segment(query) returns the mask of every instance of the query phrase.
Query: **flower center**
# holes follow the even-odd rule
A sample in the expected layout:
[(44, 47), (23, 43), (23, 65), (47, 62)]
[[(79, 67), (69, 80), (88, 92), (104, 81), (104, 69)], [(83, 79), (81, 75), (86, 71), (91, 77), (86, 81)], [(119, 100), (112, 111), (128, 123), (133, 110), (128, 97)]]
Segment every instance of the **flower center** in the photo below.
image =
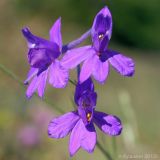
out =
[(97, 54), (100, 58), (101, 54), (100, 51), (99, 53), (98, 51)]
[(85, 108), (89, 107), (90, 105), (91, 107), (91, 101), (89, 97), (84, 97), (86, 98), (82, 100), (82, 106)]
[(89, 113), (87, 113), (86, 117), (88, 122), (92, 121), (91, 120), (92, 113), (91, 115), (90, 111)]
[(83, 107), (86, 108), (90, 106), (89, 102), (83, 101), (82, 104)]

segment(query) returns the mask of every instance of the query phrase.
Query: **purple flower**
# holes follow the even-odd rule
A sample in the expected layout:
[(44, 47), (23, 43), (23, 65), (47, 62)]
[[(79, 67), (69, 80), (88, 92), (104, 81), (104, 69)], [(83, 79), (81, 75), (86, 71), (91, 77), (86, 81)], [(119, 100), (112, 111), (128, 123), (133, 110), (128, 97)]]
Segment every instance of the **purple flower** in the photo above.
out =
[(28, 28), (23, 28), (22, 30), (23, 36), (27, 39), (29, 51), (28, 52), (28, 60), (31, 67), (26, 80), (25, 83), (26, 85), (31, 79), (31, 83), (30, 83), (26, 93), (26, 95), (29, 99), (37, 89), (39, 97), (43, 97), (47, 79), (48, 78), (51, 85), (56, 88), (64, 88), (66, 85), (68, 81), (68, 70), (67, 70), (63, 67), (62, 67), (61, 63), (57, 58), (60, 56), (62, 48), (61, 26), (61, 18), (59, 18), (54, 24), (51, 29), (50, 32), (50, 39), (49, 41), (42, 38), (36, 36), (32, 34)]
[(83, 84), (78, 83), (76, 87), (75, 96), (74, 98), (76, 103), (78, 107), (77, 111), (70, 112), (63, 115), (57, 118), (53, 119), (50, 123), (48, 127), (48, 133), (49, 137), (54, 138), (62, 138), (66, 136), (71, 132), (69, 146), (70, 155), (73, 156), (78, 150), (81, 147), (85, 150), (90, 153), (93, 152), (96, 142), (96, 132), (95, 128), (93, 124), (94, 123), (106, 134), (110, 135), (111, 136), (116, 136), (120, 134), (122, 130), (122, 127), (120, 119), (113, 115), (109, 115), (105, 113), (96, 111), (95, 110), (97, 95), (94, 91), (94, 86), (90, 78), (89, 79), (82, 83)]
[(96, 16), (95, 18), (91, 29), (92, 45), (82, 47), (70, 50), (66, 53), (62, 60), (62, 65), (66, 68), (71, 69), (75, 67), (83, 61), (84, 61), (81, 71), (80, 76), (80, 83), (84, 82), (87, 79), (92, 75), (98, 82), (103, 83), (104, 83), (108, 75), (109, 71), (109, 62), (117, 72), (124, 76), (128, 76), (129, 77), (133, 75), (134, 73), (134, 64), (133, 60), (127, 57), (126, 57), (120, 53), (119, 52), (108, 49), (109, 40), (110, 40), (112, 32), (112, 17), (110, 12), (108, 8), (104, 7)]

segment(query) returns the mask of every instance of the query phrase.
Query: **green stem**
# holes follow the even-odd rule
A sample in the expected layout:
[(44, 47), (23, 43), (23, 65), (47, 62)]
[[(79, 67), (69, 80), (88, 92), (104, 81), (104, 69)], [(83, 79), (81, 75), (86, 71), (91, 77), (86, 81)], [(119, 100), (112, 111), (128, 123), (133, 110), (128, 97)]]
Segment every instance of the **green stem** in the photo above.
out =
[(69, 79), (69, 82), (74, 85), (76, 85), (76, 82), (72, 81), (74, 80)]
[(108, 160), (113, 160), (110, 154), (103, 148), (101, 144), (97, 141), (97, 145), (98, 147)]
[(5, 67), (5, 66), (0, 63), (0, 67), (1, 71), (13, 79), (21, 85), (24, 86), (23, 82), (10, 70)]
[[(25, 87), (23, 83), (24, 82), (20, 80), (18, 76), (17, 76), (10, 70), (0, 63), (0, 70), (14, 80), (24, 88), (25, 88)], [(48, 98), (43, 98), (45, 99), (42, 99), (45, 103), (51, 106), (54, 106), (54, 110), (55, 108), (58, 112), (63, 114), (65, 112), (62, 110), (51, 102)], [(104, 149), (98, 141), (97, 140), (97, 145), (98, 147), (108, 160), (113, 160), (108, 152), (104, 150)], [(74, 85), (76, 85), (76, 83), (70, 79), (69, 78), (69, 82)], [(37, 93), (36, 95), (35, 93), (36, 97), (38, 97)]]
[[(10, 70), (4, 66), (5, 65), (0, 64), (0, 70), (14, 80), (24, 88), (25, 88), (25, 86), (23, 82), (24, 81), (22, 81), (17, 77), (19, 76), (17, 76)], [(56, 107), (56, 105), (51, 102), (48, 98), (43, 98), (42, 100), (46, 103), (51, 106), (55, 106), (54, 107), (58, 112), (63, 113), (65, 112), (58, 107)], [(39, 98), (39, 97), (36, 93), (35, 96)]]
[(116, 137), (112, 137), (112, 141), (113, 151), (111, 151), (115, 154), (113, 155), (116, 160), (117, 156), (117, 148), (116, 141)]
[[(49, 101), (51, 100), (45, 97), (46, 98), (42, 99), (44, 102), (50, 106), (54, 106), (54, 107), (56, 110), (57, 111), (62, 114), (65, 113), (61, 108), (57, 107), (56, 106), (53, 102)], [(39, 97), (37, 93), (36, 95), (38, 97)]]

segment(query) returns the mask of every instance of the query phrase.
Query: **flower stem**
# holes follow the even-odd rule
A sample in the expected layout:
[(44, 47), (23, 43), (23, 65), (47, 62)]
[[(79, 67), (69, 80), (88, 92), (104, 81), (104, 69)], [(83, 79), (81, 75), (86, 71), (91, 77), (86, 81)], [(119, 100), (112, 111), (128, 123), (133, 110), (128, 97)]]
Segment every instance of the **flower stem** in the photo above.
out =
[(72, 81), (74, 80), (69, 79), (69, 82), (74, 85), (76, 85), (76, 82)]
[[(25, 88), (24, 83), (23, 85), (23, 81), (21, 81), (17, 75), (16, 75), (10, 70), (0, 63), (0, 70), (8, 76), (14, 80), (24, 88)], [(59, 113), (63, 114), (64, 112), (63, 110), (58, 107), (56, 107), (56, 105), (51, 102), (48, 98), (43, 98), (45, 99), (42, 99), (45, 103), (51, 106), (54, 106), (54, 109), (58, 111)], [(97, 140), (97, 145), (98, 147), (104, 155), (108, 160), (113, 160), (109, 153), (106, 151), (105, 150)], [(69, 80), (70, 83), (74, 85), (76, 85), (76, 83), (74, 82), (75, 81)], [(37, 93), (36, 95), (35, 93), (36, 97), (38, 97)]]
[(97, 140), (97, 145), (98, 147), (108, 160), (113, 160), (111, 156), (101, 145)]
[(90, 36), (91, 32), (91, 29), (90, 29), (84, 33), (81, 37), (65, 45), (63, 45), (62, 49), (62, 53), (65, 53), (66, 51), (71, 49), (74, 48), (81, 43)]
[[(0, 63), (0, 70), (14, 80), (19, 84), (21, 85), (21, 87), (25, 88), (23, 81), (20, 80), (18, 76), (17, 76), (10, 70)], [(42, 99), (45, 103), (51, 106), (54, 106), (55, 110), (56, 110), (61, 113), (64, 113), (64, 111), (60, 109), (60, 108), (55, 106), (55, 104), (51, 103), (51, 101), (47, 98), (43, 98), (45, 99)], [(36, 97), (40, 97), (36, 94), (35, 95)], [(75, 82), (72, 82), (72, 79), (71, 82), (73, 83)]]
[(116, 160), (117, 158), (117, 150), (116, 141), (116, 137), (112, 137), (112, 141), (113, 151), (111, 151), (115, 154), (113, 155)]
[(10, 77), (16, 81), (21, 85), (24, 86), (23, 82), (10, 70), (5, 67), (5, 66), (0, 63), (0, 70)]

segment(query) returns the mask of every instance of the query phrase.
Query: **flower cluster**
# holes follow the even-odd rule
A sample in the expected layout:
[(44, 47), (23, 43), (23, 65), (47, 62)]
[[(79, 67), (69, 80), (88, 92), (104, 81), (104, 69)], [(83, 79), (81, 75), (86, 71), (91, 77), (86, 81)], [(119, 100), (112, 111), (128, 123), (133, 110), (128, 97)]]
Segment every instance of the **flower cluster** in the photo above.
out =
[[(48, 81), (50, 85), (56, 88), (65, 88), (69, 79), (69, 70), (77, 67), (79, 70), (74, 97), (74, 100), (77, 107), (76, 111), (69, 112), (59, 117), (53, 119), (48, 126), (48, 135), (52, 138), (62, 138), (66, 136), (70, 133), (69, 152), (72, 157), (78, 150), (81, 147), (89, 153), (93, 152), (96, 142), (96, 131), (94, 125), (95, 123), (101, 131), (111, 136), (116, 136), (120, 134), (122, 130), (122, 125), (120, 119), (116, 116), (107, 114), (102, 112), (96, 111), (97, 94), (94, 89), (94, 85), (92, 81), (92, 77), (100, 83), (103, 84), (107, 78), (109, 71), (109, 64), (111, 64), (115, 70), (123, 76), (129, 77), (134, 75), (134, 63), (132, 59), (127, 57), (116, 51), (114, 51), (108, 48), (109, 40), (111, 39), (112, 29), (112, 16), (107, 6), (105, 7), (95, 16), (91, 29), (78, 39), (65, 45), (62, 44), (61, 25), (61, 17), (56, 21), (50, 31), (50, 40), (43, 39), (32, 34), (28, 28), (22, 29), (22, 32), (28, 43), (28, 61), (31, 67), (24, 84), (29, 85), (26, 94), (27, 98), (32, 98), (33, 93), (37, 91), (39, 96), (43, 97), (47, 81)], [(83, 47), (75, 48), (78, 45), (91, 35), (92, 44)], [(82, 68), (79, 67), (83, 61)]]

